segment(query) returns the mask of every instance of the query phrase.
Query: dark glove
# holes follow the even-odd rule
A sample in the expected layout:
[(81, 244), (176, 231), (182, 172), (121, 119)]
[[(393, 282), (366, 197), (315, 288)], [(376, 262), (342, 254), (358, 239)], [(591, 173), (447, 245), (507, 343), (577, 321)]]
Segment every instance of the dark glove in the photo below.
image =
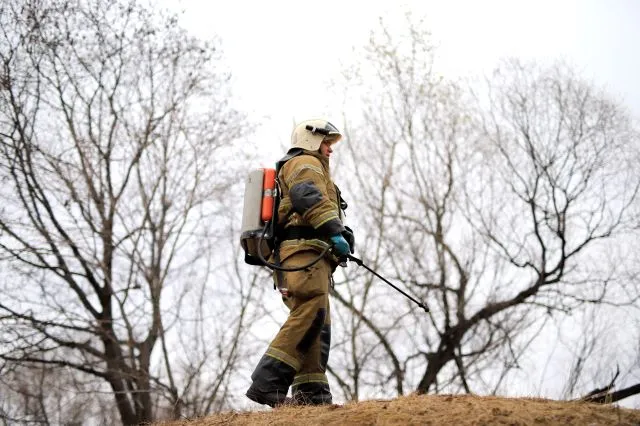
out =
[(333, 243), (333, 249), (335, 254), (339, 257), (345, 256), (349, 253), (350, 247), (349, 249), (349, 244), (345, 238), (340, 234), (335, 234), (330, 237), (331, 242)]
[(349, 245), (350, 251), (353, 255), (355, 248), (355, 238), (352, 229), (347, 226), (345, 226), (345, 231), (341, 231), (343, 232), (341, 234), (348, 243)]

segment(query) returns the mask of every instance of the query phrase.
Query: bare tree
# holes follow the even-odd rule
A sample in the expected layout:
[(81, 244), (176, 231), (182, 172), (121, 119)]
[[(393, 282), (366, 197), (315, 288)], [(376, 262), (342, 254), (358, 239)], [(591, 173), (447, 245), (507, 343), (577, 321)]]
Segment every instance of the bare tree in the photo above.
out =
[[(347, 275), (346, 297), (337, 286), (337, 299), (359, 319), (346, 333), (359, 345), (350, 345), (354, 361), (346, 370), (360, 373), (376, 392), (403, 394), (406, 381), (411, 387), (417, 385), (411, 369), (429, 358), (431, 366), (438, 364), (438, 353), (428, 354), (421, 350), (421, 336), (428, 332), (427, 343), (436, 344), (439, 331), (442, 336), (456, 320), (457, 301), (451, 299), (456, 292), (466, 294), (486, 268), (487, 258), (473, 235), (462, 241), (457, 240), (464, 230), (454, 228), (455, 221), (465, 221), (457, 204), (463, 191), (473, 151), (468, 139), (476, 138), (468, 111), (464, 107), (464, 92), (460, 86), (443, 81), (433, 68), (434, 49), (427, 35), (409, 21), (405, 37), (397, 40), (386, 27), (372, 38), (365, 66), (359, 70), (368, 88), (359, 103), (364, 106), (361, 119), (350, 128), (347, 147), (350, 159), (345, 169), (357, 177), (347, 193), (356, 195), (358, 235), (365, 235), (359, 242), (365, 262), (394, 280), (409, 284), (405, 289), (415, 297), (425, 300), (432, 307), (429, 318), (422, 311), (414, 311), (412, 306), (369, 274), (362, 278)], [(458, 361), (460, 382), (466, 387), (466, 367)], [(359, 379), (352, 374), (347, 381), (355, 383)], [(487, 359), (476, 355), (474, 363)], [(468, 252), (469, 247), (477, 247), (477, 251)], [(440, 330), (428, 330), (432, 326), (439, 326)]]
[(54, 424), (77, 425), (92, 423), (104, 424), (118, 422), (118, 413), (111, 401), (112, 397), (105, 391), (101, 391), (100, 387), (105, 388), (100, 384), (96, 385), (91, 393), (87, 392), (87, 383), (83, 383), (81, 375), (76, 372), (45, 365), (21, 366), (13, 363), (12, 369), (5, 369), (0, 376), (0, 389), (2, 390), (0, 398), (0, 419), (4, 420), (5, 424), (42, 424), (47, 425)]
[[(572, 356), (572, 361), (562, 398), (569, 400), (579, 400), (600, 403), (614, 403), (640, 393), (640, 358), (638, 354), (638, 343), (640, 339), (638, 328), (637, 306), (632, 305), (627, 308), (594, 304), (564, 319), (575, 324), (559, 328), (565, 333), (558, 333), (558, 339)], [(635, 275), (627, 278), (635, 282)]]
[(486, 240), (508, 265), (511, 273), (530, 278), (507, 290), (494, 309), (510, 309), (518, 304), (526, 306), (531, 313), (568, 314), (589, 304), (618, 308), (638, 302), (638, 287), (623, 271), (626, 255), (617, 247), (629, 247), (629, 235), (636, 219), (632, 207), (638, 200), (638, 177), (628, 154), (637, 150), (638, 138), (625, 109), (563, 64), (544, 68), (509, 60), (493, 76), (489, 88), (489, 111), (485, 117), (483, 129), (492, 152), (485, 157), (490, 161), (476, 177), (484, 186), (479, 195), (469, 201), (471, 220)]
[[(212, 261), (212, 250), (229, 227), (224, 196), (237, 180), (233, 143), (244, 135), (243, 117), (230, 106), (229, 76), (222, 66), (217, 44), (195, 40), (178, 27), (176, 18), (151, 11), (131, 1), (107, 2), (88, 0), (6, 1), (0, 7), (0, 62), (1, 68), (0, 111), (0, 258), (6, 267), (0, 292), (0, 360), (7, 365), (39, 365), (72, 369), (109, 386), (123, 424), (137, 424), (152, 420), (166, 406), (174, 418), (186, 413), (201, 413), (224, 400), (224, 390), (239, 353), (238, 347), (253, 286), (223, 275), (226, 259)], [(193, 409), (193, 382), (216, 383), (199, 397), (208, 403)], [(209, 327), (226, 312), (226, 329)], [(205, 285), (217, 275), (215, 287)], [(98, 387), (90, 382), (87, 391)]]
[(359, 68), (365, 89), (355, 88), (362, 115), (351, 117), (347, 148), (351, 160), (340, 170), (355, 174), (350, 194), (363, 194), (356, 199), (359, 246), (364, 260), (430, 306), (428, 317), (378, 281), (346, 274), (347, 287), (336, 286), (338, 299), (354, 319), (338, 338), (354, 355), (339, 355), (341, 371), (334, 366), (335, 378), (348, 395), (362, 383), (375, 394), (403, 391), (402, 380), (420, 392), (500, 392), (514, 370), (523, 368), (522, 356), (535, 353), (536, 336), (554, 319), (595, 303), (614, 308), (636, 303), (639, 292), (635, 283), (625, 280), (616, 266), (623, 258), (610, 251), (613, 262), (602, 262), (602, 252), (624, 242), (624, 234), (632, 231), (635, 219), (631, 208), (638, 200), (639, 178), (625, 153), (637, 148), (638, 138), (624, 107), (562, 65), (544, 68), (507, 61), (482, 90), (469, 91), (470, 86), (445, 79), (438, 73), (432, 44), (421, 23), (409, 20), (403, 39), (383, 25), (372, 38), (365, 65)]

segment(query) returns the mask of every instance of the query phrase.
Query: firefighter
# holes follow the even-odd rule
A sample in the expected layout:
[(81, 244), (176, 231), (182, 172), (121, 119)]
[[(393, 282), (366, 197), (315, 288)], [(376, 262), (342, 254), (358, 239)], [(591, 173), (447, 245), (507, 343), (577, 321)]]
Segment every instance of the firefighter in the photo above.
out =
[[(253, 401), (273, 407), (285, 403), (319, 405), (332, 403), (332, 396), (326, 374), (330, 345), (329, 289), (333, 272), (339, 263), (339, 258), (353, 252), (354, 239), (351, 230), (342, 224), (342, 210), (347, 206), (330, 176), (329, 160), (334, 146), (342, 137), (337, 128), (326, 120), (316, 119), (301, 122), (293, 130), (290, 150), (280, 162), (278, 177), (280, 192), (277, 228), (279, 244), (271, 258), (286, 269), (307, 265), (329, 246), (333, 246), (330, 253), (306, 269), (290, 272), (274, 271), (275, 284), (289, 310), (288, 317), (260, 360), (251, 377), (253, 381), (245, 395)], [(292, 399), (286, 397), (291, 386)]]

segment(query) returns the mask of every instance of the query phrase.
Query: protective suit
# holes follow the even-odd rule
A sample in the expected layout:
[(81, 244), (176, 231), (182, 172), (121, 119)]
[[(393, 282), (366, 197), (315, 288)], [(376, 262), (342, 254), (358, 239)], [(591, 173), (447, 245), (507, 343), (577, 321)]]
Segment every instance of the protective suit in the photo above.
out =
[[(294, 403), (308, 404), (332, 404), (332, 398), (326, 373), (331, 337), (329, 295), (331, 276), (338, 263), (338, 259), (330, 253), (308, 268), (292, 272), (274, 272), (275, 285), (282, 295), (282, 299), (290, 311), (289, 316), (257, 365), (251, 377), (253, 381), (246, 395), (254, 401), (272, 406), (287, 402), (286, 395), (291, 386)], [(353, 237), (343, 224), (341, 218), (341, 206), (346, 206), (339, 195), (339, 191), (330, 178), (329, 159), (318, 151), (322, 142), (336, 143), (342, 137), (334, 126), (323, 120), (311, 120), (299, 124), (292, 134), (292, 146), (278, 174), (281, 196), (278, 212), (278, 232), (280, 243), (271, 260), (289, 268), (308, 264), (327, 248), (331, 235), (346, 235), (352, 246)], [(322, 129), (318, 134), (312, 130)]]

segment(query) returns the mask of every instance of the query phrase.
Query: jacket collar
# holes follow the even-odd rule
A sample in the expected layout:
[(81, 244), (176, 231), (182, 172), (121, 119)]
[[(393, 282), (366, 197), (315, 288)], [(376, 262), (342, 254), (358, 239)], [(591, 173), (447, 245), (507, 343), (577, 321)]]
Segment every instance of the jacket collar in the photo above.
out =
[(310, 155), (319, 159), (323, 166), (327, 171), (328, 173), (329, 169), (329, 158), (323, 155), (319, 152), (317, 151), (303, 150), (303, 154)]

